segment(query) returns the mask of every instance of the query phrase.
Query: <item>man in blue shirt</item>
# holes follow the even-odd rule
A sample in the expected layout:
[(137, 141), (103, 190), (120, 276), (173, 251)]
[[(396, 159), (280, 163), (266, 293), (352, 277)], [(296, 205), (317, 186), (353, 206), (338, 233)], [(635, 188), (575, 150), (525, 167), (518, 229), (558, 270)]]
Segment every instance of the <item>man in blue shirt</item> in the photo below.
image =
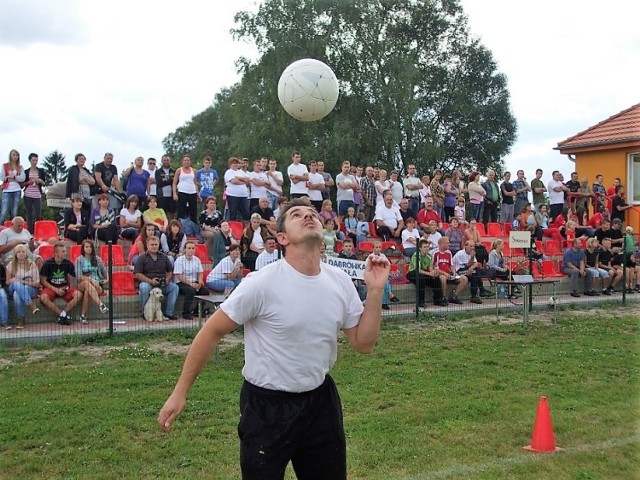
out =
[(211, 168), (212, 164), (212, 158), (206, 155), (203, 159), (203, 168), (197, 171), (197, 175), (196, 180), (199, 186), (199, 196), (198, 201), (201, 211), (205, 209), (205, 203), (207, 198), (215, 195), (215, 186), (217, 185), (219, 177), (217, 171)]
[(569, 276), (571, 280), (571, 297), (580, 297), (578, 290), (578, 281), (579, 277), (584, 277), (584, 281), (585, 287), (584, 294), (588, 296), (595, 296), (599, 295), (592, 287), (592, 275), (586, 268), (586, 260), (584, 252), (581, 248), (581, 240), (574, 239), (571, 247), (566, 250), (563, 256), (563, 272)]

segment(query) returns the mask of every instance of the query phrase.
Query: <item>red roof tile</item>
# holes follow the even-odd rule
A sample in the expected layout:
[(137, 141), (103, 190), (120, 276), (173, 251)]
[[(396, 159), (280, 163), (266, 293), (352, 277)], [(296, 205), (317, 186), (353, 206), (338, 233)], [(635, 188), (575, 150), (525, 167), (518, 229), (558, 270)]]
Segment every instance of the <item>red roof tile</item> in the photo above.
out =
[(582, 151), (597, 150), (601, 149), (606, 146), (615, 148), (621, 147), (625, 144), (640, 144), (640, 103), (639, 103), (610, 117), (607, 119), (559, 143), (555, 149), (562, 152), (566, 150), (578, 150)]

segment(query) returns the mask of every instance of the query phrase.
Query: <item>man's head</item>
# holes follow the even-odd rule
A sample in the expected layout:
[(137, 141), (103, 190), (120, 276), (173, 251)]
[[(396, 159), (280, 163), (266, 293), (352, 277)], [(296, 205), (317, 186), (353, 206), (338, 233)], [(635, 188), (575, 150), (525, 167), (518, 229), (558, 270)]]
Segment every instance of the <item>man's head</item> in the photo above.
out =
[(265, 210), (267, 209), (269, 205), (269, 201), (267, 197), (264, 196), (259, 198), (259, 205), (260, 209)]
[(428, 240), (424, 239), (420, 239), (418, 243), (418, 247), (422, 256), (426, 255), (428, 252), (430, 247), (430, 243)]
[(313, 161), (309, 162), (309, 169), (310, 173), (316, 173), (317, 171), (317, 163), (316, 161)]
[(260, 159), (261, 170), (265, 171), (267, 169), (268, 165), (268, 158), (264, 156), (263, 155)]
[(486, 174), (487, 179), (490, 183), (491, 182), (495, 180), (495, 171), (491, 170), (488, 170)]
[(192, 241), (187, 241), (185, 245), (185, 257), (188, 259), (194, 258), (193, 257), (195, 253), (195, 243)]
[(24, 221), (23, 217), (17, 216), (12, 220), (12, 225), (11, 227), (15, 233), (21, 233), (24, 227), (24, 225), (25, 221)]
[(414, 164), (409, 164), (407, 167), (407, 172), (408, 176), (415, 176), (416, 172), (416, 168)]
[(148, 237), (146, 241), (147, 247), (148, 252), (153, 253), (157, 253), (159, 249), (159, 245), (160, 243), (159, 238), (154, 235), (152, 235)]
[(346, 239), (343, 243), (343, 251), (345, 255), (350, 256), (353, 252), (353, 241), (350, 239)]
[(350, 170), (350, 162), (348, 161), (343, 161), (341, 168), (342, 174), (345, 175), (349, 174)]
[(581, 246), (581, 240), (577, 238), (575, 238), (572, 242), (572, 248), (575, 252), (576, 251), (580, 250)]
[(324, 173), (324, 170), (325, 166), (324, 161), (320, 160), (319, 160), (315, 163), (317, 163), (317, 169), (318, 173)]
[(524, 171), (522, 170), (518, 170), (517, 173), (517, 177), (519, 180), (523, 180), (525, 176)]
[(209, 169), (211, 168), (212, 162), (212, 158), (208, 155), (203, 158), (203, 167), (208, 170)]
[(571, 175), (571, 181), (573, 182), (577, 182), (578, 180), (578, 173), (576, 172), (572, 172)]
[(276, 244), (276, 240), (275, 237), (271, 236), (267, 236), (265, 239), (264, 244), (265, 250), (270, 254), (274, 252)]
[(171, 159), (169, 155), (163, 155), (161, 159), (162, 167), (165, 168), (170, 168), (171, 164)]
[(536, 168), (536, 178), (539, 179), (541, 178), (543, 174), (543, 170), (538, 168), (537, 170)]
[(449, 247), (449, 238), (445, 236), (442, 236), (438, 241), (438, 247), (441, 252), (445, 252)]
[(113, 161), (113, 154), (109, 152), (106, 152), (103, 159), (104, 163), (107, 167), (111, 165)]
[(268, 166), (269, 170), (275, 170), (277, 166), (277, 164), (276, 160), (274, 160), (270, 159), (268, 162)]
[(262, 168), (262, 165), (260, 160), (255, 160), (253, 163), (253, 171), (256, 172), (260, 172)]
[(393, 204), (393, 197), (391, 193), (387, 193), (384, 197), (384, 204), (386, 208), (391, 208)]
[(509, 181), (511, 177), (511, 173), (509, 171), (505, 171), (503, 175), (503, 179), (508, 182)]
[(409, 217), (406, 221), (406, 226), (407, 230), (412, 231), (416, 226), (416, 221), (413, 217)]
[(372, 247), (374, 256), (375, 255), (380, 255), (382, 250), (382, 244), (380, 240), (378, 239), (374, 239), (372, 242)]
[(284, 247), (296, 242), (318, 245), (323, 242), (323, 226), (320, 217), (315, 209), (302, 199), (293, 199), (292, 201), (281, 206), (280, 214), (276, 226), (278, 243)]
[(367, 166), (365, 170), (365, 173), (368, 178), (373, 178), (374, 174), (374, 170), (373, 167), (369, 166)]
[(298, 164), (301, 162), (301, 155), (299, 151), (293, 151), (291, 156), (292, 162), (293, 163), (297, 165)]
[(149, 157), (147, 160), (147, 165), (149, 170), (155, 170), (156, 166), (156, 159), (152, 157)]
[(66, 245), (62, 242), (59, 242), (55, 244), (54, 249), (54, 256), (56, 261), (59, 262), (66, 258), (67, 254), (67, 249)]
[(618, 230), (621, 228), (621, 220), (617, 218), (616, 218), (612, 220), (611, 224), (611, 228)]
[(399, 205), (402, 211), (407, 211), (409, 207), (409, 200), (405, 198), (402, 198)]
[(433, 210), (433, 201), (432, 197), (427, 197), (425, 200), (425, 209), (428, 211)]
[(464, 248), (466, 253), (470, 255), (476, 254), (475, 253), (475, 242), (472, 240), (466, 240)]
[(602, 184), (603, 180), (603, 175), (601, 174), (597, 174), (595, 178), (596, 178), (595, 183), (600, 184)]

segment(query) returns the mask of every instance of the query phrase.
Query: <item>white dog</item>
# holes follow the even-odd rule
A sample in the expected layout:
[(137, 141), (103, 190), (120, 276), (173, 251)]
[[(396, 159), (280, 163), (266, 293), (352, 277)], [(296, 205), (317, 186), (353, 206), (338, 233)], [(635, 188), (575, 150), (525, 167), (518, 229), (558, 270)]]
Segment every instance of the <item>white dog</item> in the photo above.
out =
[(168, 320), (162, 315), (161, 303), (164, 298), (164, 296), (161, 289), (156, 287), (156, 288), (151, 289), (148, 300), (144, 307), (144, 316), (145, 320), (150, 322)]

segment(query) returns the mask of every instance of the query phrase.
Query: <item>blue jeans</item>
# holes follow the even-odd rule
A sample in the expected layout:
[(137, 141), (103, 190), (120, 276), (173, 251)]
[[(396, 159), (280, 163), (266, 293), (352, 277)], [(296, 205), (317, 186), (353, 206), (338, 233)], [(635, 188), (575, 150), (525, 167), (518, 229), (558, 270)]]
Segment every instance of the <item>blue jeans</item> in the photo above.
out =
[(229, 209), (229, 220), (234, 221), (238, 220), (238, 215), (241, 221), (248, 221), (250, 218), (250, 214), (248, 206), (248, 199), (245, 197), (236, 197), (227, 195), (227, 202)]
[(279, 196), (269, 191), (267, 193), (267, 197), (269, 201), (269, 207), (273, 210), (275, 211), (279, 206), (278, 201), (279, 203)]
[(483, 204), (482, 202), (478, 204), (472, 204), (473, 216), (477, 223), (481, 221), (481, 219), (483, 208)]
[(13, 301), (15, 306), (17, 317), (25, 317), (25, 307), (32, 304), (32, 297), (38, 294), (38, 292), (36, 288), (25, 284), (19, 281), (14, 280), (8, 287), (9, 292), (13, 297)]
[[(173, 316), (176, 302), (178, 297), (179, 291), (177, 284), (171, 282), (161, 289), (166, 298), (166, 310), (165, 312), (166, 316)], [(139, 295), (143, 311), (145, 305), (148, 300), (151, 289), (156, 287), (146, 282), (140, 282), (139, 287)]]
[(241, 280), (242, 279), (236, 278), (237, 279), (229, 280), (217, 279), (210, 282), (207, 282), (207, 286), (210, 290), (218, 292), (222, 292), (226, 289), (232, 289), (238, 286)]
[(14, 192), (2, 192), (2, 204), (0, 214), (0, 224), (3, 224), (7, 216), (9, 209), (9, 203), (11, 203), (11, 220), (17, 216), (18, 212), (18, 208), (19, 202), (21, 195), (21, 191)]
[(6, 291), (2, 288), (0, 288), (0, 324), (8, 324), (8, 299)]

